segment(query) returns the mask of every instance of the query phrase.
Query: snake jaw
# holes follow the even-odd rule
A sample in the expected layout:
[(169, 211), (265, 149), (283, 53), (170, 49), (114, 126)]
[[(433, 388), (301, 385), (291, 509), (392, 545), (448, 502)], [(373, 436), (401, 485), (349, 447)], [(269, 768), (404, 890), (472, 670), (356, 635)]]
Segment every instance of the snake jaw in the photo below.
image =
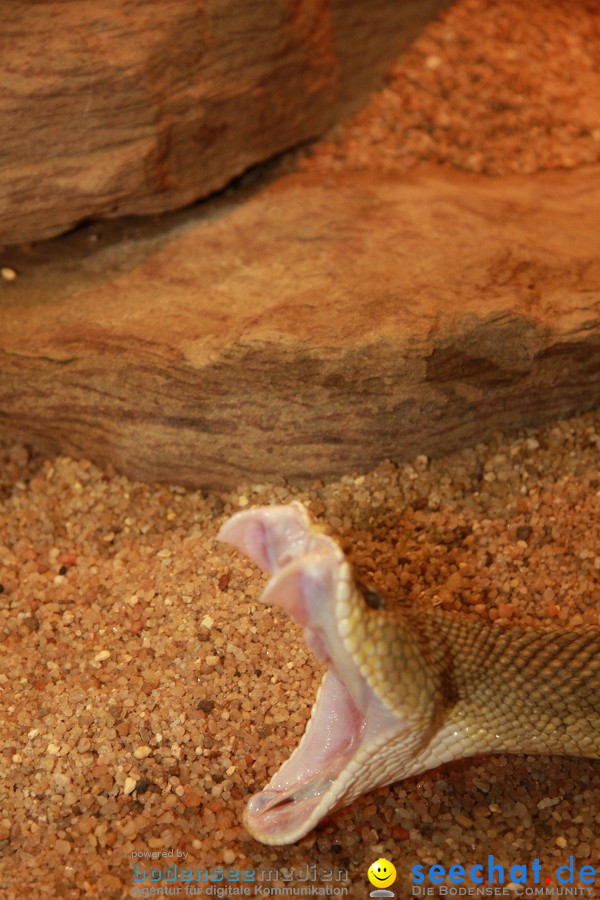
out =
[(356, 595), (350, 567), (337, 543), (316, 528), (302, 504), (294, 504), (247, 510), (234, 515), (220, 530), (218, 537), (243, 551), (272, 576), (261, 598), (265, 603), (283, 608), (303, 628), (307, 645), (328, 668), (318, 693), (306, 731), (297, 748), (264, 789), (249, 801), (244, 821), (251, 834), (263, 843), (278, 844), (292, 843), (310, 831), (325, 814), (350, 802), (361, 793), (381, 783), (381, 778), (373, 778), (369, 761), (378, 745), (388, 743), (408, 729), (409, 723), (387, 709), (373, 690), (345, 645), (353, 603), (362, 602)]
[(336, 779), (351, 759), (364, 725), (364, 717), (355, 706), (344, 686), (333, 670), (328, 670), (319, 690), (311, 718), (300, 744), (263, 790), (251, 798), (244, 817), (245, 825), (253, 836), (264, 843), (281, 844), (296, 841), (310, 830), (323, 815), (335, 806), (339, 792), (336, 788)]
[(281, 569), (290, 561), (313, 552), (324, 552), (343, 560), (344, 556), (335, 541), (316, 528), (305, 507), (296, 501), (288, 505), (276, 505), (239, 512), (230, 518), (221, 528), (217, 536), (218, 540), (231, 544), (251, 559), (266, 573), (271, 574)]

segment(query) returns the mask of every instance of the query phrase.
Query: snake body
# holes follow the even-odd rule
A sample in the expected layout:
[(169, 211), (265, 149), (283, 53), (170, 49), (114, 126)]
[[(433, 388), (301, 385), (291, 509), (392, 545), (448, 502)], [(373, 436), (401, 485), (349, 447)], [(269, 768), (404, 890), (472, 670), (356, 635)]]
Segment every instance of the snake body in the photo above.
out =
[(600, 628), (591, 627), (573, 631), (496, 626), (432, 608), (372, 609), (338, 543), (318, 527), (302, 504), (294, 503), (244, 511), (233, 516), (222, 528), (219, 537), (240, 549), (272, 576), (261, 598), (267, 603), (281, 606), (303, 627), (307, 644), (328, 667), (301, 743), (264, 789), (250, 800), (245, 817), (246, 826), (256, 839), (272, 845), (297, 841), (330, 812), (353, 801), (359, 794), (462, 757), (499, 752), (561, 754), (600, 758)]

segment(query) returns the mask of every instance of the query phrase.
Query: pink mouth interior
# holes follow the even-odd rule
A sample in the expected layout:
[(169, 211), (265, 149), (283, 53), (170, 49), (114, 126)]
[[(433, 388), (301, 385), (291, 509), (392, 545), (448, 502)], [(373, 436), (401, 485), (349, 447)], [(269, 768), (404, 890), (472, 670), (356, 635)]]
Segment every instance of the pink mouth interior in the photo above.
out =
[(262, 596), (265, 603), (283, 608), (295, 621), (304, 626), (304, 637), (309, 648), (328, 665), (309, 724), (299, 746), (262, 791), (249, 800), (245, 821), (253, 834), (282, 843), (300, 837), (314, 825), (310, 816), (320, 807), (317, 819), (335, 806), (340, 792), (336, 788), (337, 777), (351, 762), (360, 747), (390, 726), (391, 716), (375, 695), (349, 656), (338, 633), (334, 607), (336, 587), (344, 557), (333, 540), (312, 529), (303, 509), (296, 504), (247, 511), (236, 515), (222, 527), (219, 538), (232, 544), (251, 558), (272, 576)]
[(266, 788), (250, 800), (247, 812), (248, 821), (259, 824), (261, 831), (268, 834), (285, 832), (309, 817), (353, 755), (364, 725), (364, 718), (356, 708), (347, 690), (331, 668), (325, 675), (314, 712), (303, 739), (302, 745), (279, 770)]

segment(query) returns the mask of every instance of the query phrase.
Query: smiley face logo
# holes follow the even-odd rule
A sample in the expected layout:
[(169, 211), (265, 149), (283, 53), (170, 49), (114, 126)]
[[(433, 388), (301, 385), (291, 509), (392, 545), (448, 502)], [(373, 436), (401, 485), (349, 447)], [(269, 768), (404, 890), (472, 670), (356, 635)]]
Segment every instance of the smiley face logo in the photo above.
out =
[(378, 888), (385, 888), (393, 884), (396, 879), (396, 870), (393, 864), (388, 859), (380, 858), (372, 863), (368, 870), (368, 878), (372, 885)]

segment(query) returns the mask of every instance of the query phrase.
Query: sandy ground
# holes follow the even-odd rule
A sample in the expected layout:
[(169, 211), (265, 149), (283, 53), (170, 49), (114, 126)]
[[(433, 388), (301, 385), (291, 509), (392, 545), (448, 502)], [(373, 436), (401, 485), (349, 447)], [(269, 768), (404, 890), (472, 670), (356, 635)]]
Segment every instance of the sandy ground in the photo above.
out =
[(426, 163), (495, 175), (571, 168), (600, 161), (600, 4), (595, 0), (556, 3), (552, 0), (459, 0), (432, 24), (388, 72), (386, 84), (355, 117), (337, 127), (331, 136), (309, 151), (304, 167), (327, 174), (374, 169), (389, 174), (402, 174)]
[(288, 756), (303, 731), (322, 671), (305, 648), (298, 630), (284, 615), (257, 602), (265, 580), (254, 566), (214, 540), (219, 524), (238, 508), (300, 498), (351, 545), (356, 560), (382, 590), (403, 602), (434, 603), (500, 623), (550, 621), (565, 627), (600, 621), (600, 413), (468, 450), (440, 461), (417, 460), (301, 490), (287, 485), (244, 485), (230, 494), (214, 495), (134, 482), (66, 458), (41, 460), (12, 445), (3, 451), (0, 526), (2, 670), (2, 896), (119, 897), (132, 895), (132, 853), (182, 852), (195, 871), (218, 865), (226, 870), (278, 868), (284, 886), (286, 870), (315, 865), (348, 871), (349, 897), (367, 896), (366, 868), (381, 855), (393, 861), (398, 870), (397, 896), (409, 896), (412, 865), (486, 862), (489, 853), (504, 866), (541, 860), (544, 875), (574, 856), (577, 866), (592, 862), (600, 850), (600, 769), (596, 761), (563, 758), (499, 757), (462, 761), (365, 796), (330, 818), (294, 847), (271, 848), (258, 844), (240, 827), (244, 804)]

